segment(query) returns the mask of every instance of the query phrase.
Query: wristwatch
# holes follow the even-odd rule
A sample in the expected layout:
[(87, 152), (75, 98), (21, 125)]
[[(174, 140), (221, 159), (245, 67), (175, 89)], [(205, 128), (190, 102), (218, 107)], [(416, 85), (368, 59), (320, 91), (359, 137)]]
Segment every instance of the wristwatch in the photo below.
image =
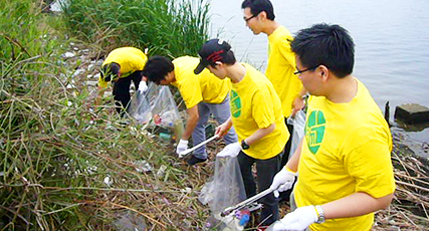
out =
[(245, 141), (245, 139), (243, 139), (241, 143), (241, 146), (242, 150), (246, 150), (250, 148), (250, 147)]
[(320, 205), (316, 205), (315, 207), (317, 214), (318, 217), (316, 223), (320, 224), (324, 222), (325, 222), (325, 217), (322, 207)]

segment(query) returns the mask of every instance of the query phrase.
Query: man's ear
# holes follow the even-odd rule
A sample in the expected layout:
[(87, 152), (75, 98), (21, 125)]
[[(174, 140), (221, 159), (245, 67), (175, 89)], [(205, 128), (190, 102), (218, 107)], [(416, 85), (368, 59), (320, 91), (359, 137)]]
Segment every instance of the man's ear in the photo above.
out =
[(222, 67), (224, 64), (222, 62), (218, 61), (215, 62), (216, 66), (213, 68), (217, 68), (217, 66)]
[(329, 77), (329, 70), (325, 65), (321, 65), (320, 64), (319, 69), (320, 74), (324, 81), (326, 81)]
[(267, 19), (267, 13), (264, 11), (262, 11), (262, 13), (261, 11), (257, 17), (259, 17), (259, 19), (263, 21)]

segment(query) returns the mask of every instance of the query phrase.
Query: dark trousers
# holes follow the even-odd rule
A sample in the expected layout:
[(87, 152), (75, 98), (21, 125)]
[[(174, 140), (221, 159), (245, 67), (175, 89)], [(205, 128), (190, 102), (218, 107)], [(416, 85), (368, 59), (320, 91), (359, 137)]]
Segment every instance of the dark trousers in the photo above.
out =
[(283, 166), (287, 163), (289, 156), (289, 155), (293, 155), (293, 153), (290, 153), (291, 146), (292, 142), (292, 137), (294, 128), (293, 125), (287, 124), (287, 120), (286, 116), (284, 121), (289, 132), (290, 136), (285, 146), (284, 151), (282, 155), (281, 164), (281, 166)]
[(141, 71), (137, 71), (124, 78), (119, 78), (115, 83), (114, 81), (113, 90), (113, 94), (115, 102), (117, 112), (122, 116), (124, 115), (128, 106), (131, 97), (130, 96), (130, 92), (129, 92), (132, 80), (137, 91), (139, 84), (142, 78), (142, 73)]
[[(247, 197), (248, 199), (256, 194), (256, 185), (255, 180), (252, 173), (252, 165), (256, 162), (257, 177), (257, 181), (259, 192), (261, 192), (269, 188), (275, 175), (279, 171), (280, 163), (280, 154), (274, 157), (266, 160), (260, 160), (247, 156), (244, 152), (240, 151), (239, 155), (237, 157), (239, 163)], [(273, 193), (261, 198), (259, 202), (263, 204), (263, 208), (261, 212), (260, 221), (263, 221), (262, 225), (266, 226), (271, 224), (276, 221), (279, 217), (278, 204), (278, 199), (274, 197)]]

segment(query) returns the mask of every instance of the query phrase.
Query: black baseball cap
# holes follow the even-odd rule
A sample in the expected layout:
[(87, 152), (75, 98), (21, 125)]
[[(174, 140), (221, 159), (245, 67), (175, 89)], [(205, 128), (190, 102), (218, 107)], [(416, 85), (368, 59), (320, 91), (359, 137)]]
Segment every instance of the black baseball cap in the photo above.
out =
[(194, 69), (194, 73), (197, 74), (201, 73), (208, 65), (213, 64), (218, 61), (222, 61), (223, 59), (231, 48), (231, 47), (228, 43), (223, 40), (217, 39), (211, 39), (206, 42), (198, 52), (200, 57), (200, 62), (196, 68)]

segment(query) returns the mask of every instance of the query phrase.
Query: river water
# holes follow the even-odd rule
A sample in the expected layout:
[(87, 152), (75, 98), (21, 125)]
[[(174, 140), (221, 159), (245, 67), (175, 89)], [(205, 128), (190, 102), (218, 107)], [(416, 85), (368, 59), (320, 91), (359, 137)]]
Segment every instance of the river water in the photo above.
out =
[[(384, 113), (384, 106), (389, 100), (391, 108), (391, 118), (393, 122), (393, 116), (396, 106), (406, 103), (416, 103), (429, 108), (429, 1), (425, 0), (361, 0), (357, 1), (347, 0), (272, 0), (277, 21), (286, 27), (294, 34), (300, 29), (322, 22), (341, 25), (349, 31), (356, 45), (354, 75), (358, 78), (367, 86), (376, 102)], [(210, 13), (212, 26), (210, 36), (222, 38), (230, 42), (238, 60), (248, 62), (265, 72), (267, 57), (267, 38), (265, 34), (255, 35), (246, 27), (241, 10), (241, 0), (212, 0)], [(420, 142), (429, 142), (429, 129), (425, 127), (418, 127), (413, 130), (407, 129), (406, 134), (413, 140)], [(400, 127), (395, 130), (403, 131), (404, 127)]]

